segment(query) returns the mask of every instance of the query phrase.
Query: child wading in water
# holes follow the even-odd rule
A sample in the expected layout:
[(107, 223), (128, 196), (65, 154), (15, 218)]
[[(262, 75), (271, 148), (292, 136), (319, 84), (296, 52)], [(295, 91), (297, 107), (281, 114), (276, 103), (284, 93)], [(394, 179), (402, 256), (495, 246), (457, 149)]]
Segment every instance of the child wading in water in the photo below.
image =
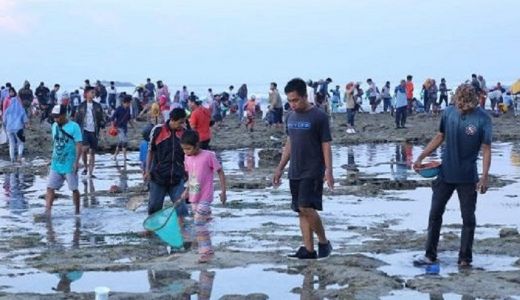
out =
[(218, 174), (221, 188), (220, 199), (224, 206), (226, 202), (226, 184), (225, 175), (221, 166), (217, 160), (214, 152), (200, 149), (199, 146), (199, 136), (195, 131), (189, 130), (183, 134), (181, 141), (181, 146), (185, 154), (185, 169), (188, 174), (188, 186), (183, 195), (183, 198), (189, 198), (194, 216), (195, 231), (200, 257), (198, 263), (207, 263), (214, 257), (214, 251), (211, 242), (210, 234), (208, 224), (211, 219), (211, 204), (214, 190), (213, 183), (213, 176), (216, 171)]

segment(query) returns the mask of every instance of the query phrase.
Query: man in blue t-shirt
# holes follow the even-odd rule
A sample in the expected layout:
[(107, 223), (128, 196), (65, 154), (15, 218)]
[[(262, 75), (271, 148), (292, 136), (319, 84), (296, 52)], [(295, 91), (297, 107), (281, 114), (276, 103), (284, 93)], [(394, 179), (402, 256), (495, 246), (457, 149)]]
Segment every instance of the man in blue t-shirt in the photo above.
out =
[(46, 196), (46, 214), (50, 216), (53, 203), (55, 196), (55, 190), (59, 190), (66, 180), (69, 188), (72, 192), (72, 196), (76, 214), (80, 213), (80, 196), (78, 188), (78, 171), (82, 148), (82, 137), (81, 130), (78, 124), (67, 119), (67, 107), (64, 105), (55, 105), (52, 110), (51, 115), (54, 120), (51, 131), (53, 140), (53, 149)]
[[(273, 185), (278, 186), (285, 166), (290, 160), (289, 173), (290, 187), (292, 198), (291, 208), (298, 213), (304, 246), (300, 247), (296, 253), (289, 255), (289, 258), (304, 259), (326, 258), (330, 255), (332, 248), (330, 243), (326, 237), (324, 228), (318, 212), (322, 210), (323, 177), (331, 190), (335, 184), (332, 171), (331, 138), (328, 116), (322, 111), (309, 103), (307, 96), (307, 89), (306, 84), (302, 79), (296, 78), (286, 84), (285, 92), (292, 110), (287, 117), (286, 127), (288, 136), (279, 165), (276, 169), (273, 178)], [(318, 236), (318, 254), (314, 249), (313, 234)]]
[[(437, 262), (437, 249), (445, 206), (456, 189), (458, 194), (463, 222), (458, 263), (460, 267), (470, 267), (472, 260), (472, 248), (476, 223), (475, 215), (477, 192), (484, 194), (488, 187), (488, 177), (491, 159), (492, 123), (489, 115), (479, 107), (479, 95), (476, 89), (470, 84), (463, 84), (457, 88), (454, 97), (455, 106), (448, 107), (442, 116), (439, 131), (419, 156), (414, 164), (415, 169), (420, 168), (422, 160), (429, 155), (445, 141), (445, 146), (442, 152), (442, 163), (440, 173), (432, 185), (433, 194), (429, 217), (428, 232), (425, 256), (414, 261), (414, 265), (427, 265)], [(480, 150), (482, 150), (483, 162), (483, 170), (482, 175), (479, 179), (476, 161)]]

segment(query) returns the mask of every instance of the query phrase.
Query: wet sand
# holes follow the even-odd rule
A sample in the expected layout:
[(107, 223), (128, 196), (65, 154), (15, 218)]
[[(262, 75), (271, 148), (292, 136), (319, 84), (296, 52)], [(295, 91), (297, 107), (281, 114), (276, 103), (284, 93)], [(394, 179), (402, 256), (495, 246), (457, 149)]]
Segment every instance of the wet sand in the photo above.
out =
[[(415, 299), (440, 299), (444, 296), (491, 299), (514, 299), (520, 296), (520, 248), (518, 191), (520, 187), (520, 166), (514, 161), (520, 154), (520, 146), (515, 143), (497, 143), (493, 150), (492, 183), (489, 193), (479, 198), (473, 270), (458, 270), (456, 264), (461, 222), (456, 195), (448, 204), (440, 245), (440, 274), (427, 274), (427, 270), (413, 267), (410, 260), (423, 252), (431, 183), (408, 169), (405, 162), (396, 160), (405, 140), (414, 143), (408, 150), (416, 157), (424, 144), (434, 135), (439, 121), (437, 117), (411, 116), (407, 129), (394, 130), (391, 116), (362, 114), (357, 117), (358, 134), (345, 135), (344, 114), (333, 120), (335, 191), (326, 191), (323, 217), (329, 238), (334, 246), (333, 255), (325, 261), (304, 262), (287, 260), (286, 255), (300, 245), (300, 235), (295, 214), (289, 210), (289, 193), (287, 180), (276, 190), (270, 184), (270, 177), (278, 159), (284, 133), (274, 129), (266, 129), (259, 124), (255, 132), (249, 133), (232, 122), (214, 135), (212, 146), (217, 150), (229, 180), (229, 202), (226, 207), (214, 202), (213, 242), (217, 252), (215, 259), (207, 265), (196, 264), (197, 255), (194, 249), (169, 250), (158, 238), (143, 238), (139, 233), (146, 214), (145, 206), (133, 207), (147, 200), (141, 184), (136, 152), (131, 154), (127, 167), (115, 167), (109, 155), (101, 155), (97, 165), (98, 179), (81, 183), (82, 213), (80, 218), (74, 218), (69, 192), (62, 188), (50, 223), (33, 218), (44, 209), (43, 197), (46, 175), (46, 163), (51, 150), (44, 145), (51, 142), (43, 129), (30, 131), (28, 150), (39, 148), (28, 156), (45, 158), (22, 167), (4, 164), (0, 169), (4, 177), (4, 198), (0, 211), (0, 299), (92, 299), (94, 286), (105, 285), (112, 287), (111, 299), (185, 299), (190, 295), (215, 299)], [(503, 117), (494, 120), (495, 140), (503, 142), (518, 141), (519, 118)], [(13, 195), (16, 182), (24, 184), (20, 189), (25, 198), (26, 205), (19, 209), (6, 200)], [(141, 136), (136, 132), (130, 147), (137, 147)], [(108, 192), (113, 185), (120, 187), (116, 194)], [(138, 203), (128, 209), (129, 200)], [(6, 182), (11, 185), (7, 196)]]

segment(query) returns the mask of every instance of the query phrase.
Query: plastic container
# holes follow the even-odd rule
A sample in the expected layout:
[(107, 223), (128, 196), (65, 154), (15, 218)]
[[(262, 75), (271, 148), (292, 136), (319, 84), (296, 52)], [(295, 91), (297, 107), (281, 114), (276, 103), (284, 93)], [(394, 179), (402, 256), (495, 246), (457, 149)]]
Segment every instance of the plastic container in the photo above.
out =
[(95, 290), (95, 300), (107, 300), (109, 299), (109, 295), (110, 289), (107, 287), (96, 287)]
[(421, 164), (420, 168), (415, 169), (416, 172), (423, 177), (427, 178), (431, 178), (435, 177), (439, 174), (441, 167), (441, 163), (437, 161), (433, 161), (427, 163)]
[(183, 239), (176, 212), (175, 207), (169, 207), (161, 210), (149, 216), (143, 223), (145, 229), (153, 232), (162, 240), (174, 248), (181, 248), (183, 245)]
[(438, 275), (440, 272), (440, 265), (438, 264), (431, 264), (426, 267), (426, 274), (431, 275)]

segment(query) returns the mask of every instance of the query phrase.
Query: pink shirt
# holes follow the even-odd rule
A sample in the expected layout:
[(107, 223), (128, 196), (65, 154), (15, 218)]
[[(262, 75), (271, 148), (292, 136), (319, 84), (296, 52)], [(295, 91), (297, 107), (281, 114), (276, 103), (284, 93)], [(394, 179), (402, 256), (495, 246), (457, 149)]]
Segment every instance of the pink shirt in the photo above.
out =
[(220, 164), (217, 160), (214, 152), (205, 150), (201, 150), (197, 155), (191, 156), (185, 156), (185, 169), (189, 177), (188, 181), (189, 195), (190, 202), (195, 203), (203, 201), (212, 202), (213, 200), (213, 193), (214, 189), (213, 180), (214, 173), (222, 169)]

